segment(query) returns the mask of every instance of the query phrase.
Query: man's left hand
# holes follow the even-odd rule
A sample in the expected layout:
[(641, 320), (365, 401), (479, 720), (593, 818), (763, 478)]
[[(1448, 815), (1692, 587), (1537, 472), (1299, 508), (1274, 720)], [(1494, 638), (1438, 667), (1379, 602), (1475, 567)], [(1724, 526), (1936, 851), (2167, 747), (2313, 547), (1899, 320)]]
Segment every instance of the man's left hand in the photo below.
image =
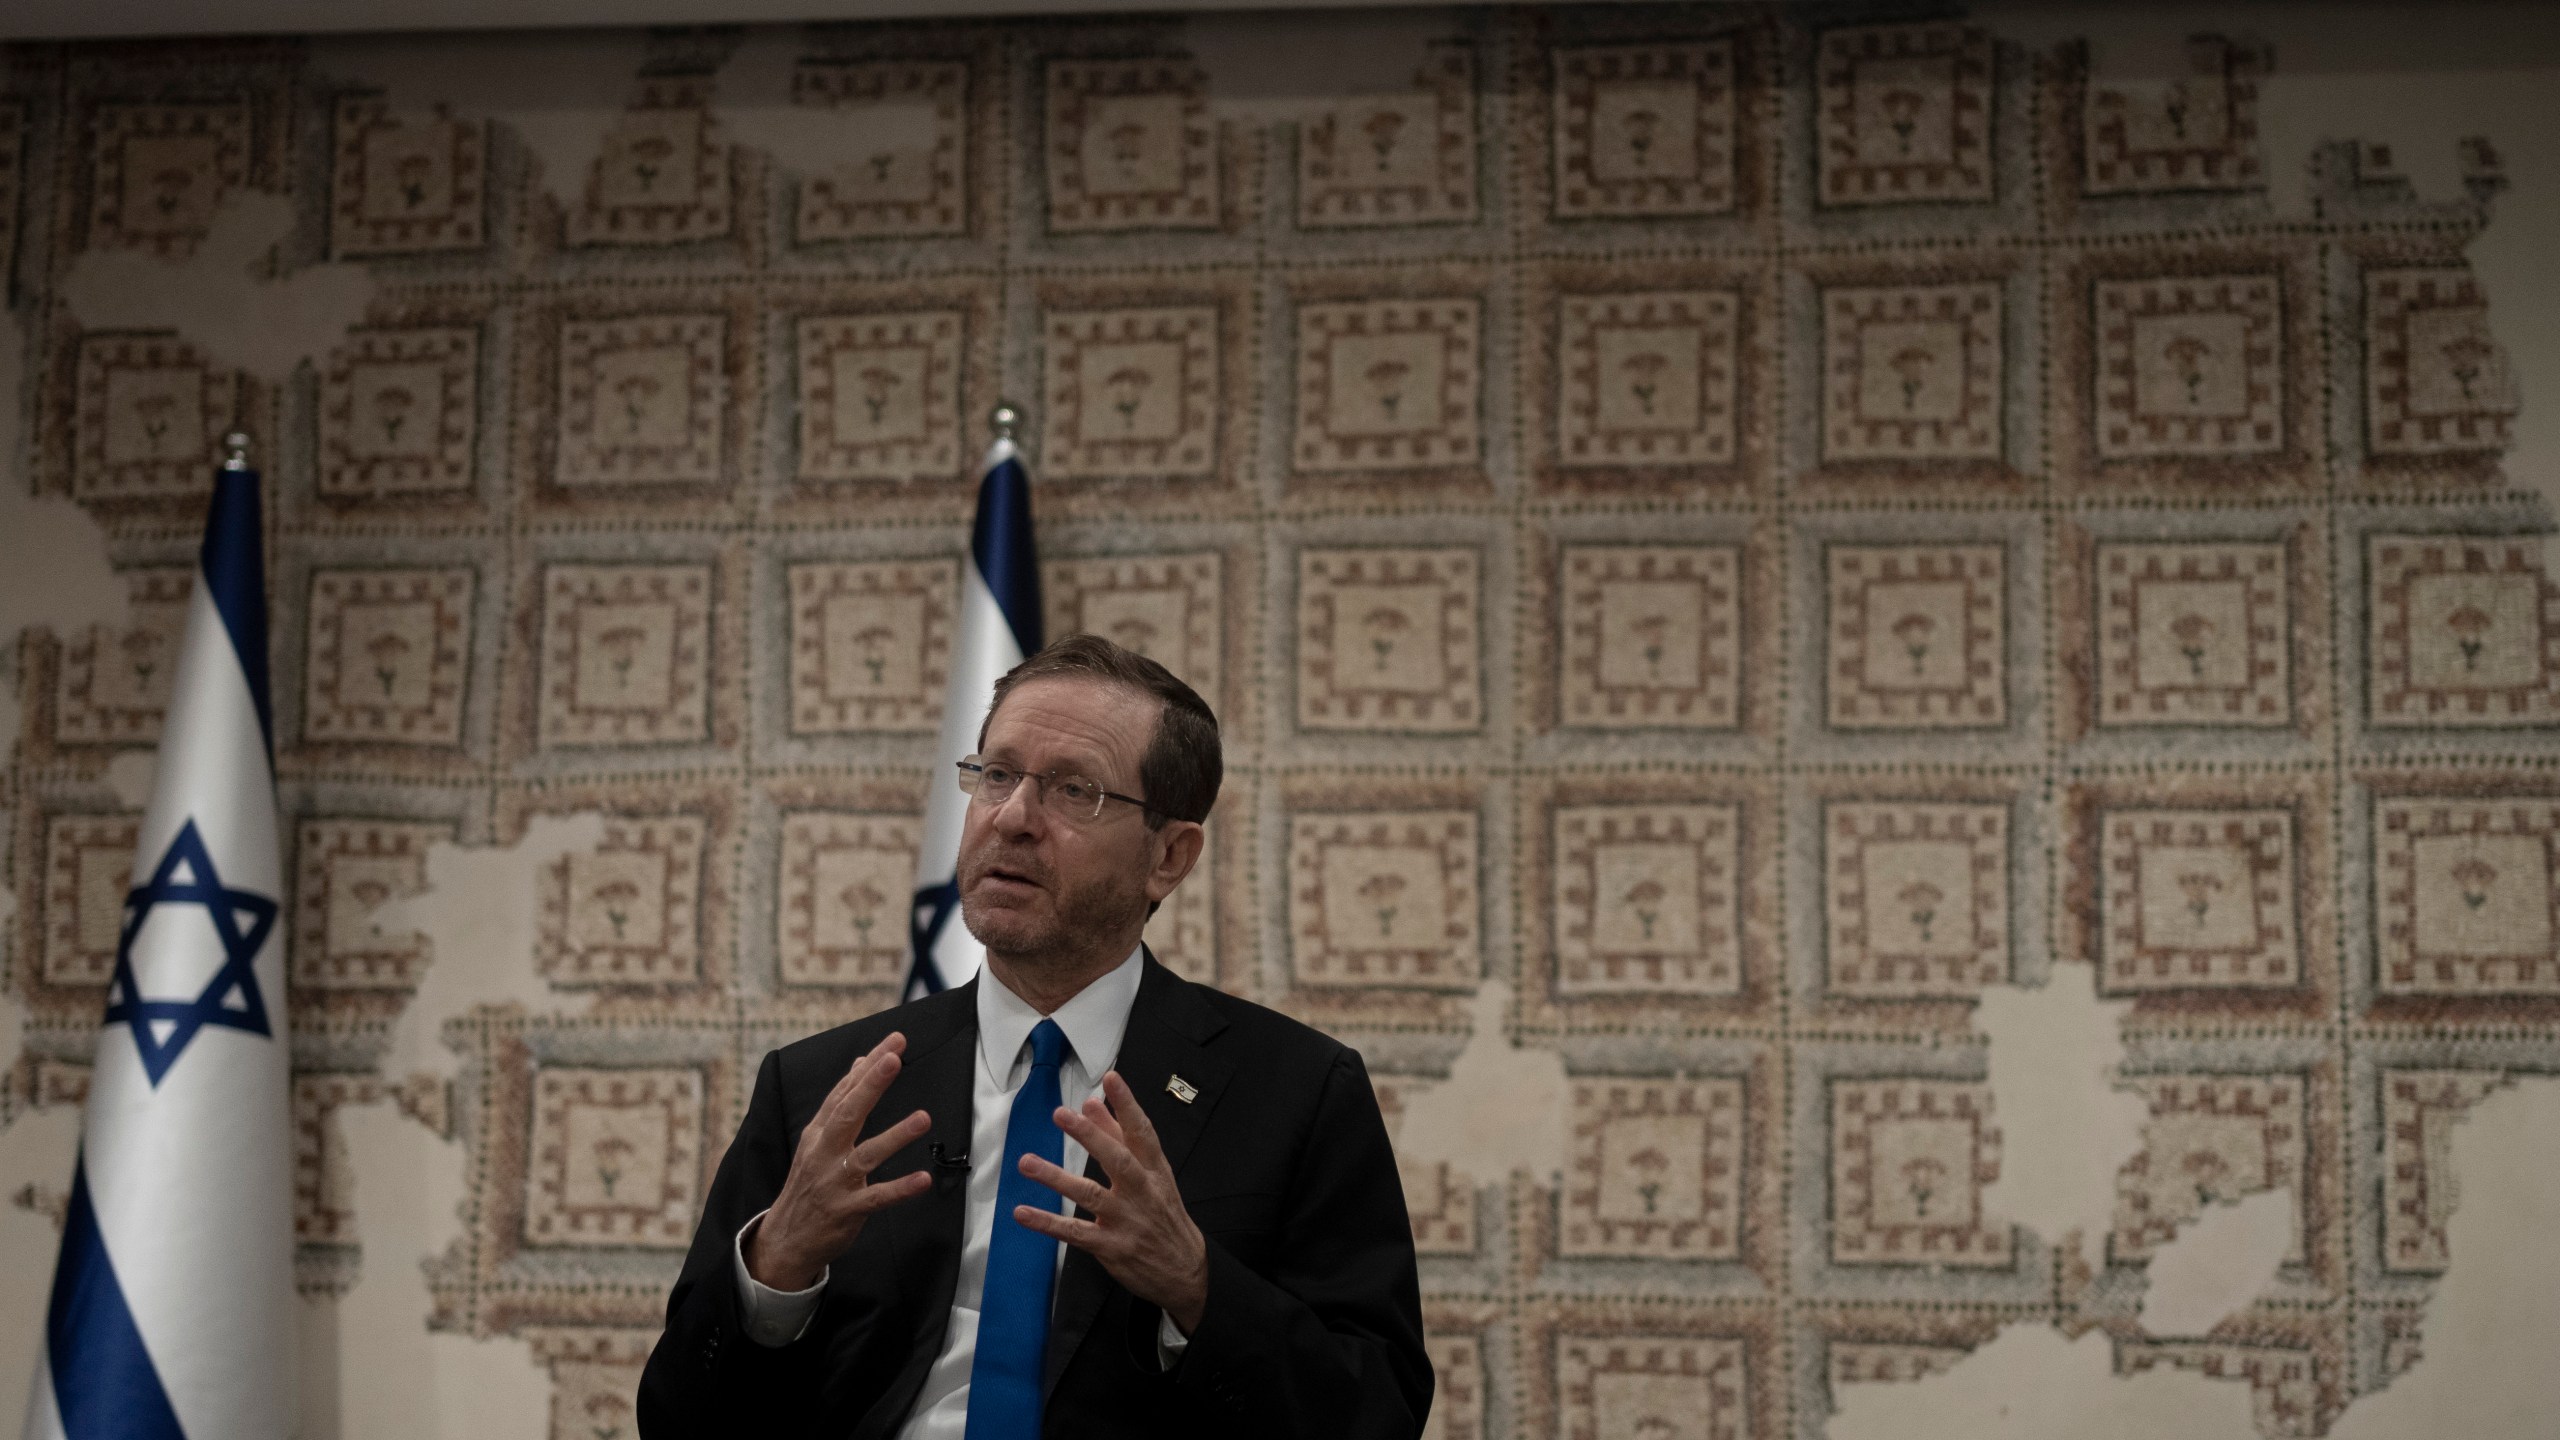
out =
[(1087, 1220), (1029, 1206), (1016, 1206), (1016, 1222), (1088, 1252), (1132, 1295), (1159, 1306), (1187, 1336), (1197, 1328), (1205, 1308), (1208, 1272), (1205, 1239), (1188, 1214), (1154, 1128), (1125, 1081), (1114, 1070), (1103, 1077), (1102, 1092), (1088, 1099), (1081, 1111), (1060, 1106), (1055, 1121), (1099, 1163), (1110, 1182), (1107, 1186), (1028, 1153), (1018, 1162), (1022, 1174), (1060, 1193), (1095, 1218)]

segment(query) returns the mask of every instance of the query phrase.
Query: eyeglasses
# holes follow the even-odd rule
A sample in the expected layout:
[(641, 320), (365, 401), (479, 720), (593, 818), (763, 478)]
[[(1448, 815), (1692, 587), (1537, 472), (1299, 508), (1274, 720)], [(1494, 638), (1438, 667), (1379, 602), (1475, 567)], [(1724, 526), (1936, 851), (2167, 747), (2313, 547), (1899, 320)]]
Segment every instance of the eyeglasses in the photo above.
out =
[(959, 788), (971, 795), (974, 803), (992, 806), (1002, 806), (1026, 780), (1035, 785), (1035, 797), (1052, 812), (1072, 821), (1089, 822), (1099, 819), (1109, 801), (1121, 801), (1152, 814), (1163, 814), (1140, 799), (1108, 791), (1098, 782), (1085, 777), (1052, 772), (1036, 775), (973, 755), (957, 762)]

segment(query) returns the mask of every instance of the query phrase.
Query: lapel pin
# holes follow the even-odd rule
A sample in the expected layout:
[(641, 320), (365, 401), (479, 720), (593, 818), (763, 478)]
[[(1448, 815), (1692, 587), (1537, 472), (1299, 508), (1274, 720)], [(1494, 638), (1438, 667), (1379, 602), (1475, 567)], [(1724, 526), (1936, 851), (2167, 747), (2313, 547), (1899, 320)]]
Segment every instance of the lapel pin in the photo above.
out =
[(1198, 1089), (1177, 1074), (1168, 1079), (1166, 1090), (1182, 1103), (1190, 1104), (1198, 1097)]

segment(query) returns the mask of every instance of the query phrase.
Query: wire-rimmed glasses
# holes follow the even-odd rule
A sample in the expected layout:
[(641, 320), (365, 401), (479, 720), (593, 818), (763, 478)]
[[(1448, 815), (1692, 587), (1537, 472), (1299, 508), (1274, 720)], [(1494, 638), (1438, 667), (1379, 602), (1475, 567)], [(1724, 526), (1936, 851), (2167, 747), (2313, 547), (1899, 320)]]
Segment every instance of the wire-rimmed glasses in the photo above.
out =
[(1035, 797), (1054, 814), (1081, 824), (1099, 819), (1109, 801), (1120, 801), (1150, 813), (1160, 813), (1140, 799), (1112, 792), (1088, 777), (1051, 772), (1031, 774), (1014, 767), (973, 755), (957, 762), (959, 787), (977, 803), (995, 807), (1005, 803), (1026, 779), (1035, 786)]

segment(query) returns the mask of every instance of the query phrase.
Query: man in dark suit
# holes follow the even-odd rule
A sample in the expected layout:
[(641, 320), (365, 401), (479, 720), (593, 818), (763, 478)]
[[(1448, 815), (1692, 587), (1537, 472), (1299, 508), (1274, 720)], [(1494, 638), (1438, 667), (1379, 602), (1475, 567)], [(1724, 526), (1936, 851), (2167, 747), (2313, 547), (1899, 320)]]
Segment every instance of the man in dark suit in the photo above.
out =
[(988, 952), (975, 982), (771, 1052), (719, 1171), (640, 1387), (642, 1435), (1004, 1440), (1096, 1436), (1415, 1437), (1432, 1397), (1409, 1222), (1378, 1106), (1358, 1054), (1296, 1021), (1174, 976), (1139, 943), (1146, 919), (1197, 862), (1222, 771), (1216, 721), (1198, 695), (1159, 665), (1093, 636), (1053, 644), (1004, 677), (961, 784), (971, 792), (957, 869), (964, 921)]

